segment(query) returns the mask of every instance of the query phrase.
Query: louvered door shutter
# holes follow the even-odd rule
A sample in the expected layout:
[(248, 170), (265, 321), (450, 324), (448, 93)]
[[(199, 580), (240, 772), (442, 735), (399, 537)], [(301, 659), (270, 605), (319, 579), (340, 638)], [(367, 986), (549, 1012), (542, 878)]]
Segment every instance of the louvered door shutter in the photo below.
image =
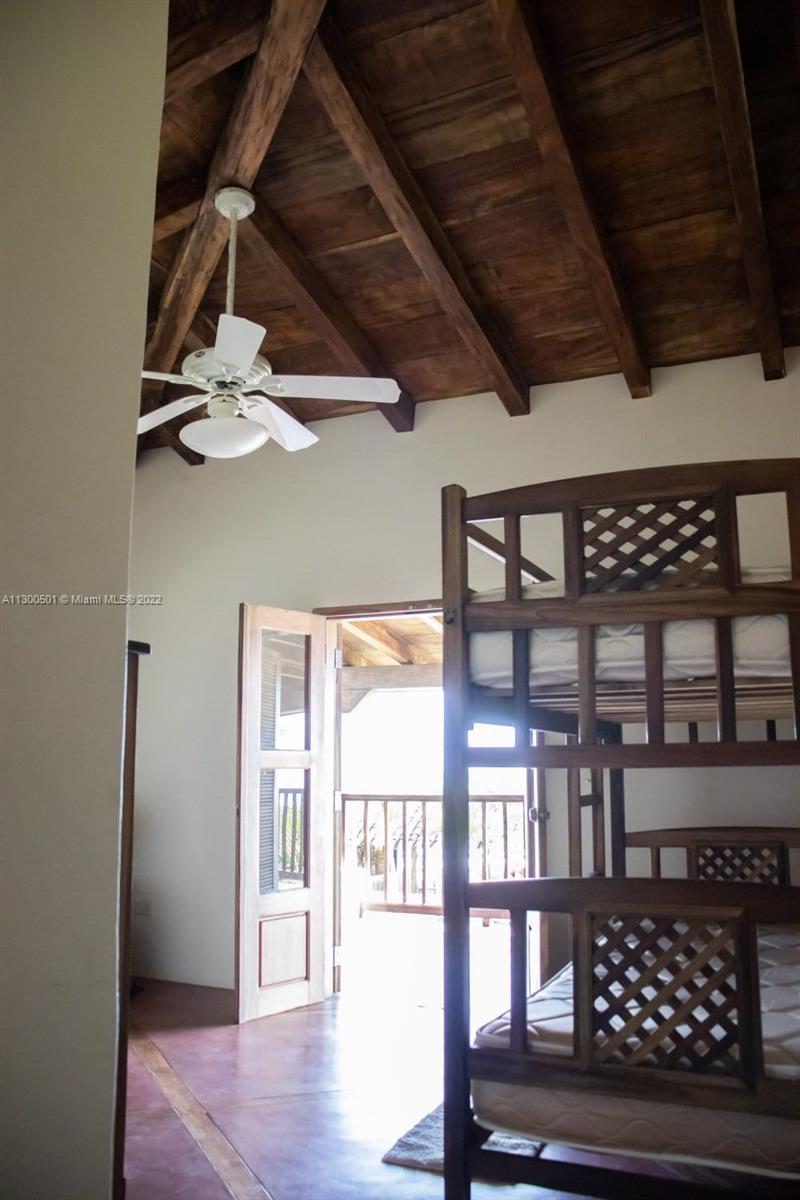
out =
[[(260, 771), (259, 792), (259, 890), (261, 894), (275, 890), (278, 885), (277, 812), (275, 789), (275, 771), (270, 769)], [(280, 666), (278, 657), (264, 645), (262, 649), (261, 674), (260, 722), (260, 749), (265, 750), (273, 749), (275, 745), (280, 679)]]

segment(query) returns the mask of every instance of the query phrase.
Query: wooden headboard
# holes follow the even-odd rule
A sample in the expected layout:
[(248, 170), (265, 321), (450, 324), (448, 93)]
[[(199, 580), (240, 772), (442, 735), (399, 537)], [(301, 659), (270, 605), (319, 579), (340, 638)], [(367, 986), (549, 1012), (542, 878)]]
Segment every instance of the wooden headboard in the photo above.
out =
[(789, 848), (800, 847), (800, 828), (778, 827), (725, 827), (674, 828), (628, 832), (625, 839), (626, 848), (644, 847), (650, 850), (652, 877), (661, 879), (661, 851), (666, 848), (679, 848), (685, 851), (688, 878), (718, 882), (754, 882), (786, 886), (790, 884)]

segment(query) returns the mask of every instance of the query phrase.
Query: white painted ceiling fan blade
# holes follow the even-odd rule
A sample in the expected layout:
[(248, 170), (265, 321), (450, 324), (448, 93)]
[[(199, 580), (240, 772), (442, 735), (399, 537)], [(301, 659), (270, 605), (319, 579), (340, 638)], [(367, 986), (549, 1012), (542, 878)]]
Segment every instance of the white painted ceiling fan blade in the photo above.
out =
[(318, 437), (285, 411), (266, 397), (249, 395), (241, 401), (242, 408), (248, 418), (257, 422), (265, 427), (273, 439), (287, 451), (297, 451), (308, 447), (319, 441)]
[(266, 328), (246, 319), (223, 313), (219, 319), (214, 354), (215, 363), (229, 367), (236, 375), (245, 376), (250, 369), (266, 333)]
[(187, 396), (171, 402), (141, 416), (137, 424), (137, 434), (143, 434), (175, 417), (192, 410), (202, 403), (209, 401), (208, 392), (195, 395)]
[(149, 371), (143, 370), (141, 374), (143, 379), (167, 382), (184, 386), (198, 386), (198, 382), (181, 375)]
[(274, 382), (280, 385), (279, 394), (288, 398), (307, 398), (335, 400), (346, 402), (381, 404), (390, 404), (398, 402), (401, 390), (395, 380), (386, 378), (358, 377), (280, 375), (273, 377)]

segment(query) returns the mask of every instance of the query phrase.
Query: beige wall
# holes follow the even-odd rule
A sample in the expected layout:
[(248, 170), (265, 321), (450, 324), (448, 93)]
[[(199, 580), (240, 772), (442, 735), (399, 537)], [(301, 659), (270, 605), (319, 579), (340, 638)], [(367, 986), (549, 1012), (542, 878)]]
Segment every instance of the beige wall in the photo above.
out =
[[(800, 354), (789, 353), (790, 376), (765, 385), (755, 356), (655, 372), (655, 397), (632, 402), (619, 377), (537, 388), (530, 417), (508, 419), (495, 397), (475, 397), (420, 406), (416, 432), (397, 436), (377, 413), (320, 423), (320, 445), (292, 456), (272, 445), (244, 459), (189, 468), (168, 450), (147, 454), (137, 472), (132, 589), (163, 594), (163, 605), (131, 614), (136, 635), (153, 642), (153, 656), (143, 671), (135, 893), (152, 906), (152, 916), (135, 918), (138, 968), (156, 976), (229, 987), (233, 980), (237, 613), (241, 600), (296, 608), (439, 595), (439, 489), (456, 481), (472, 492), (595, 471), (709, 459), (782, 455), (799, 450), (797, 406)], [(782, 549), (769, 544), (769, 523), (754, 549), (764, 565)]]
[[(2, 593), (122, 593), (126, 591), (137, 412), (166, 32), (166, 0), (57, 0), (11, 0), (3, 6), (3, 163), (2, 438), (3, 514)], [(3, 888), (2, 1077), (4, 1089), (0, 1194), (9, 1200), (102, 1200), (110, 1194), (116, 1015), (116, 925), (125, 609), (116, 607), (4, 607), (0, 611), (3, 646)]]

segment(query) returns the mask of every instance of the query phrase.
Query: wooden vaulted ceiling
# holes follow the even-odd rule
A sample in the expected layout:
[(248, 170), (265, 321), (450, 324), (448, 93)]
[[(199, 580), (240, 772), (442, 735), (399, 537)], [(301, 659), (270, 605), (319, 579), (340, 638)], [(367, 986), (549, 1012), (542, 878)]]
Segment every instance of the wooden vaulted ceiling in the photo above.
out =
[[(457, 0), (211, 0), (172, 0), (153, 248), (146, 366), (170, 372), (192, 348), (213, 344), (217, 315), (224, 309), (226, 224), (213, 210), (213, 193), (224, 184), (248, 185), (257, 197), (256, 214), (241, 227), (235, 311), (268, 327), (265, 351), (276, 373), (391, 374), (404, 390), (400, 405), (382, 410), (395, 430), (410, 431), (417, 402), (486, 391), (496, 392), (510, 415), (528, 412), (531, 385), (620, 372), (632, 397), (649, 396), (651, 367), (758, 351), (766, 379), (784, 375), (783, 346), (800, 342), (800, 16), (793, 0)], [(292, 400), (291, 409), (302, 421), (362, 411), (363, 406)], [(191, 462), (200, 460), (177, 439), (180, 419), (143, 436), (142, 448), (169, 444)], [(170, 389), (147, 384), (142, 396), (145, 411), (173, 397)]]

